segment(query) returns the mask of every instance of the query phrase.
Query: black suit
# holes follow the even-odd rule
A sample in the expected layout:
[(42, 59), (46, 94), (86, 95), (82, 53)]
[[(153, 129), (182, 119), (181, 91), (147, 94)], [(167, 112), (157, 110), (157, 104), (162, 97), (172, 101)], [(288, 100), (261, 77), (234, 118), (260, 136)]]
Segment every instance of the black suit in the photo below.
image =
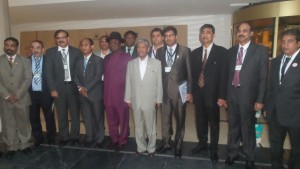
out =
[(285, 138), (288, 132), (291, 143), (291, 152), (289, 164), (289, 169), (296, 169), (300, 168), (300, 116), (299, 112), (300, 108), (300, 54), (299, 52), (288, 68), (285, 74), (283, 79), (280, 85), (280, 69), (283, 56), (280, 56), (272, 60), (271, 67), (266, 103), (267, 118), (269, 122), (269, 132), (270, 146), (272, 161), (272, 167), (275, 169), (282, 167), (283, 155), (283, 146)]
[(79, 99), (81, 104), (81, 110), (84, 123), (86, 130), (86, 141), (90, 142), (94, 141), (97, 143), (102, 143), (104, 136), (104, 118), (103, 95), (103, 81), (102, 83), (103, 70), (102, 61), (103, 59), (92, 53), (87, 63), (85, 71), (84, 68), (84, 58), (82, 57), (77, 63), (75, 74), (75, 78), (74, 80), (77, 86), (83, 87), (87, 89), (88, 97), (80, 95)]
[(68, 112), (70, 113), (71, 119), (71, 132), (70, 130), (71, 139), (79, 139), (79, 134), (80, 120), (79, 116), (78, 95), (78, 90), (76, 84), (73, 82), (74, 78), (76, 64), (78, 60), (81, 56), (81, 53), (79, 49), (69, 46), (69, 52), (68, 50), (69, 58), (69, 66), (72, 82), (65, 82), (64, 66), (63, 64), (62, 55), (60, 51), (58, 51), (58, 47), (49, 48), (46, 52), (46, 77), (50, 91), (57, 90), (59, 97), (55, 98), (54, 101), (57, 110), (59, 131), (61, 140), (66, 142), (68, 139), (69, 128), (68, 117)]
[[(55, 139), (56, 129), (55, 124), (54, 113), (52, 110), (53, 98), (51, 97), (49, 89), (47, 84), (45, 72), (45, 61), (46, 56), (44, 55), (43, 57), (42, 68), (41, 83), (42, 87), (42, 91), (34, 91), (32, 90), (32, 86), (29, 87), (29, 91), (31, 99), (30, 112), (30, 119), (32, 131), (33, 136), (35, 140), (35, 142), (42, 142), (44, 138), (43, 139), (42, 128), (40, 118), (40, 108), (42, 108), (44, 115), (46, 123), (47, 137), (49, 143), (53, 143)], [(34, 62), (31, 57), (30, 56), (31, 62)]]
[(187, 93), (191, 94), (192, 86), (192, 78), (190, 60), (190, 56), (191, 52), (189, 48), (177, 44), (175, 59), (170, 71), (171, 72), (167, 72), (165, 68), (167, 64), (165, 59), (167, 58), (166, 53), (167, 47), (159, 48), (157, 51), (157, 58), (161, 61), (162, 69), (163, 96), (162, 111), (162, 120), (161, 118), (162, 126), (162, 138), (164, 143), (166, 147), (171, 147), (170, 143), (171, 139), (171, 131), (172, 126), (171, 125), (172, 114), (173, 112), (176, 120), (175, 148), (175, 152), (177, 150), (181, 151), (182, 147), (183, 138), (184, 138), (185, 127), (185, 123), (186, 103), (182, 103), (178, 87), (181, 84), (185, 81), (187, 81)]
[[(138, 57), (137, 48), (136, 46), (133, 46), (131, 47), (131, 51), (133, 47), (134, 47), (134, 49), (132, 53), (133, 54), (129, 54), (134, 58)], [(122, 46), (121, 49), (125, 52), (127, 53), (129, 51), (126, 51), (126, 46)]]
[(241, 138), (243, 142), (243, 149), (249, 161), (255, 161), (254, 152), (256, 145), (255, 126), (255, 122), (256, 122), (254, 109), (255, 103), (259, 103), (263, 104), (266, 91), (268, 71), (268, 51), (266, 47), (250, 42), (249, 46), (246, 52), (245, 56), (243, 60), (242, 67), (240, 71), (240, 86), (235, 88), (232, 84), (235, 69), (238, 50), (238, 45), (233, 47), (229, 49), (229, 67), (228, 90), (227, 94), (228, 108), (228, 122), (229, 126), (228, 137), (228, 143), (229, 157), (234, 158), (238, 157), (240, 142)]
[[(153, 51), (153, 46), (151, 46), (149, 50), (148, 55), (150, 57), (152, 57)], [(154, 58), (157, 59), (157, 54), (155, 52)], [(158, 49), (157, 48), (157, 50), (158, 50)], [(157, 51), (156, 50), (156, 52), (157, 52)]]
[(205, 84), (201, 89), (198, 83), (201, 71), (203, 68), (203, 46), (200, 47), (192, 51), (191, 57), (193, 86), (193, 93), (194, 101), (196, 112), (196, 128), (198, 140), (201, 147), (206, 147), (208, 139), (208, 121), (210, 125), (210, 138), (211, 142), (210, 146), (212, 150), (217, 150), (219, 135), (220, 110), (217, 102), (219, 98), (226, 100), (226, 93), (228, 76), (227, 71), (227, 50), (223, 47), (213, 44), (206, 63), (204, 70)]

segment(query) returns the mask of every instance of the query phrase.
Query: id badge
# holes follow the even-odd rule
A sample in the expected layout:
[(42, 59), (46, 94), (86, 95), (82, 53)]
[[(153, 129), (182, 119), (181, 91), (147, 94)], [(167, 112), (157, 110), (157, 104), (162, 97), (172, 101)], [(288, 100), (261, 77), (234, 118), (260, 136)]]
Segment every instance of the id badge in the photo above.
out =
[(64, 69), (67, 70), (68, 69), (68, 65), (64, 65)]
[(165, 72), (170, 72), (171, 71), (171, 67), (165, 67)]
[(236, 71), (240, 71), (242, 67), (242, 65), (236, 65), (235, 69)]
[(41, 76), (42, 75), (38, 73), (34, 75), (34, 78), (40, 78)]

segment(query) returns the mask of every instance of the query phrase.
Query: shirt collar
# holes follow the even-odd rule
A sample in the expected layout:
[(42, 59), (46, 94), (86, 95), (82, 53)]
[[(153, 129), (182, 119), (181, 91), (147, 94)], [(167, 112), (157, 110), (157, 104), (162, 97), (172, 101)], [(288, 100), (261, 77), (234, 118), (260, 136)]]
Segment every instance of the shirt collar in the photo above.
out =
[(177, 43), (176, 43), (171, 47), (167, 46), (167, 50), (169, 50), (169, 48), (172, 48), (174, 53), (174, 51), (175, 51), (177, 47)]
[(143, 63), (147, 63), (148, 59), (149, 56), (147, 55), (144, 60), (142, 60), (138, 57), (139, 58), (139, 62), (140, 64)]
[(243, 46), (239, 44), (239, 50), (242, 46), (243, 47), (243, 51), (247, 51), (247, 49), (249, 46), (251, 42), (250, 40), (248, 43), (247, 43)]
[(64, 48), (63, 48), (59, 46), (58, 47), (58, 51), (62, 51), (60, 50), (65, 49), (66, 54), (69, 50), (69, 46), (68, 46)]
[(92, 53), (91, 52), (88, 56), (84, 56), (85, 59), (86, 57), (89, 61), (90, 56), (91, 58)]
[[(17, 54), (13, 55), (12, 57), (14, 61), (15, 57), (16, 59)], [(8, 59), (11, 57), (11, 56), (7, 55), (6, 55)]]
[(205, 48), (207, 51), (209, 53), (213, 45), (213, 43), (211, 43), (206, 49), (204, 46), (203, 47), (203, 51), (205, 51)]

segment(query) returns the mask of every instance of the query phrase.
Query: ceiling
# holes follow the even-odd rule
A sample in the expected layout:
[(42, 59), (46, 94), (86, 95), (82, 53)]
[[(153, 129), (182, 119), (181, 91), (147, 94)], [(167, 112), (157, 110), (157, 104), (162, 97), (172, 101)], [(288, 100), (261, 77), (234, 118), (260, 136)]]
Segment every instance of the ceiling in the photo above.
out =
[[(122, 18), (138, 18), (153, 17), (176, 16), (190, 16), (207, 15), (230, 14), (242, 7), (249, 5), (254, 5), (261, 2), (269, 2), (273, 0), (49, 0), (45, 1), (41, 0), (9, 0), (10, 21), (13, 25), (25, 23), (70, 21), (91, 20), (119, 19)], [(230, 6), (230, 4), (234, 4), (238, 6)]]

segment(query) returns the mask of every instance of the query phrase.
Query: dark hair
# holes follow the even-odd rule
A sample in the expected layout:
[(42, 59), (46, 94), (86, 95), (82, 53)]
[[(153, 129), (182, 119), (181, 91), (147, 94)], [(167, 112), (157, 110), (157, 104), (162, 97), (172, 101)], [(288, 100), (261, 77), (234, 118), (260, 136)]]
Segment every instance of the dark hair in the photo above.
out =
[(90, 38), (84, 38), (80, 41), (80, 45), (81, 44), (83, 40), (88, 40), (90, 44), (90, 45), (94, 45), (94, 43), (92, 39)]
[(60, 30), (55, 31), (54, 37), (55, 39), (57, 35), (62, 32), (65, 33), (67, 37), (69, 37), (69, 33), (66, 31), (62, 29), (58, 29)]
[(105, 41), (109, 36), (108, 35), (104, 35), (99, 38), (99, 43), (101, 40), (101, 39), (105, 38)]
[(151, 37), (153, 33), (154, 32), (159, 32), (161, 36), (163, 36), (163, 32), (161, 28), (157, 28), (157, 27), (153, 29), (152, 30), (150, 34)]
[(287, 30), (281, 33), (281, 38), (283, 38), (283, 36), (287, 35), (291, 35), (295, 36), (297, 42), (299, 42), (300, 40), (300, 31), (297, 29), (291, 29)]
[(172, 31), (176, 37), (177, 33), (177, 29), (175, 27), (171, 26), (168, 26), (164, 28), (163, 32), (164, 34), (169, 31)]
[(215, 27), (211, 24), (203, 24), (205, 25), (201, 26), (200, 30), (201, 32), (206, 28), (211, 29), (214, 34), (215, 32)]
[(238, 30), (240, 26), (240, 25), (245, 24), (249, 25), (250, 29), (250, 32), (252, 32), (252, 25), (251, 27), (250, 23), (246, 22), (242, 22), (238, 24), (236, 28)]
[(44, 47), (44, 45), (42, 41), (38, 40), (34, 40), (30, 43), (32, 44), (33, 43), (39, 43), (42, 47), (43, 49)]
[(8, 41), (13, 41), (15, 43), (17, 47), (19, 46), (19, 42), (18, 39), (17, 39), (13, 37), (9, 37), (5, 39), (4, 42), (4, 43)]
[(125, 32), (124, 37), (125, 38), (130, 34), (132, 34), (136, 39), (138, 35), (136, 32), (135, 32), (131, 30), (127, 30), (129, 31)]

